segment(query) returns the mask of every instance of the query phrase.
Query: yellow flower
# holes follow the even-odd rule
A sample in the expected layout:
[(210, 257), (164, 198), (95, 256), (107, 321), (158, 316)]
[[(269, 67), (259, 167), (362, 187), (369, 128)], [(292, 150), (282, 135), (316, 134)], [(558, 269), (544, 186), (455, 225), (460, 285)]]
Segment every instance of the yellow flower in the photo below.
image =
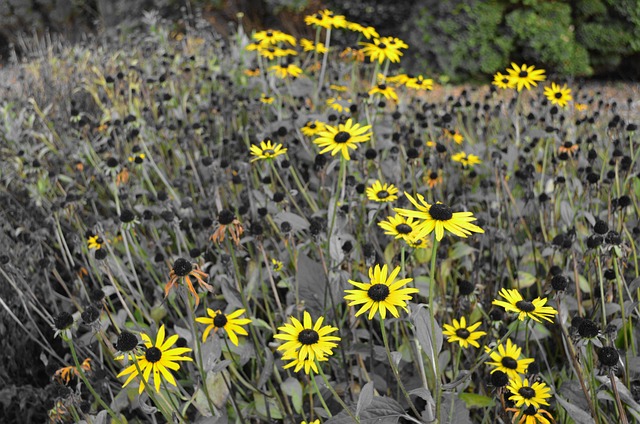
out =
[(552, 415), (548, 411), (541, 409), (536, 409), (532, 404), (530, 406), (522, 410), (515, 408), (505, 408), (505, 411), (514, 412), (514, 416), (512, 418), (512, 424), (554, 424), (555, 422)]
[(588, 109), (588, 105), (587, 104), (579, 103), (575, 103), (574, 105), (576, 110), (581, 111), (587, 110)]
[(481, 159), (477, 156), (473, 154), (468, 155), (464, 152), (460, 152), (451, 156), (451, 160), (455, 162), (461, 163), (464, 167), (471, 166), (482, 163)]
[(239, 309), (229, 314), (223, 314), (220, 310), (214, 311), (207, 307), (207, 313), (208, 317), (199, 317), (195, 319), (196, 322), (209, 325), (204, 331), (202, 341), (205, 342), (212, 329), (214, 333), (223, 328), (230, 341), (237, 347), (239, 341), (236, 333), (245, 336), (249, 334), (242, 326), (250, 323), (253, 321), (248, 318), (239, 318), (245, 311), (245, 309)]
[(338, 96), (337, 98), (333, 98), (333, 97), (326, 100), (326, 104), (331, 108), (336, 111), (340, 113), (344, 112), (348, 107), (348, 102), (344, 100), (340, 97)]
[(510, 399), (515, 402), (517, 408), (525, 405), (528, 407), (531, 405), (538, 409), (541, 405), (549, 405), (546, 399), (551, 397), (550, 388), (543, 382), (535, 382), (531, 383), (528, 379), (518, 376), (518, 378), (512, 379), (507, 387), (507, 388), (512, 394)]
[(282, 262), (274, 258), (271, 259), (272, 265), (272, 270), (275, 272), (279, 272), (282, 270), (284, 266)]
[(91, 249), (101, 249), (105, 244), (104, 240), (99, 236), (98, 235), (94, 235), (94, 236), (89, 237), (87, 242), (88, 244), (88, 248)]
[(251, 155), (255, 157), (250, 160), (253, 162), (264, 159), (269, 160), (277, 157), (278, 156), (286, 154), (288, 148), (284, 148), (282, 144), (278, 143), (273, 143), (271, 139), (268, 138), (260, 142), (260, 145), (251, 145), (250, 150)]
[(502, 288), (499, 293), (506, 301), (498, 300), (493, 300), (492, 305), (502, 306), (507, 312), (513, 312), (518, 313), (518, 319), (523, 322), (526, 318), (530, 318), (538, 322), (542, 319), (553, 323), (552, 317), (558, 313), (552, 306), (545, 306), (547, 298), (543, 299), (539, 297), (530, 302), (523, 299), (522, 295), (515, 289), (510, 289)]
[(275, 98), (272, 96), (267, 96), (266, 94), (262, 93), (260, 98), (259, 101), (265, 104), (271, 104), (274, 102)]
[(519, 66), (515, 63), (512, 63), (512, 68), (507, 70), (509, 77), (509, 88), (516, 88), (518, 92), (525, 88), (528, 90), (533, 86), (537, 86), (537, 82), (545, 80), (544, 70), (540, 69), (536, 70), (533, 65), (529, 66), (525, 64)]
[(245, 69), (243, 72), (244, 74), (250, 77), (255, 77), (259, 76), (261, 72), (260, 68), (256, 67), (257, 68), (253, 68)]
[(288, 77), (293, 77), (293, 78), (297, 77), (303, 73), (302, 69), (295, 65), (291, 64), (283, 65), (274, 65), (268, 68), (268, 70), (275, 73), (278, 78), (284, 79)]
[(378, 226), (385, 230), (386, 235), (392, 236), (396, 239), (402, 239), (408, 243), (413, 243), (419, 226), (417, 221), (414, 221), (414, 218), (406, 218), (396, 214), (395, 216), (389, 217), (384, 221), (379, 222)]
[(544, 87), (544, 94), (547, 98), (552, 104), (557, 105), (563, 108), (567, 106), (568, 102), (572, 100), (571, 91), (566, 84), (562, 87), (555, 83), (551, 83), (551, 87)]
[(511, 339), (507, 339), (506, 346), (500, 343), (493, 351), (489, 347), (485, 346), (485, 352), (489, 354), (493, 362), (487, 362), (487, 365), (497, 367), (490, 372), (500, 371), (503, 372), (508, 376), (510, 380), (518, 379), (520, 374), (526, 373), (529, 365), (534, 362), (534, 358), (521, 358), (521, 348), (514, 344)]
[(364, 46), (362, 52), (369, 57), (370, 61), (373, 62), (377, 60), (381, 63), (383, 63), (385, 59), (395, 63), (400, 61), (400, 56), (404, 55), (399, 49), (409, 47), (400, 40), (390, 37), (383, 37), (381, 38), (374, 38), (373, 43), (361, 42), (360, 44)]
[(313, 142), (323, 149), (320, 152), (321, 154), (331, 152), (332, 157), (339, 153), (347, 160), (350, 160), (349, 149), (356, 149), (358, 143), (362, 143), (368, 141), (372, 135), (369, 131), (372, 127), (368, 125), (361, 126), (359, 123), (353, 124), (353, 119), (348, 119), (345, 124), (339, 124), (336, 128), (335, 126), (325, 125), (324, 130), (318, 133), (318, 137)]
[(368, 92), (369, 95), (382, 94), (387, 100), (392, 99), (397, 101), (398, 97), (393, 87), (387, 85), (383, 83), (375, 86)]
[(451, 343), (458, 342), (462, 348), (466, 348), (470, 345), (480, 348), (480, 346), (477, 340), (488, 333), (481, 331), (475, 331), (481, 324), (481, 321), (467, 327), (465, 317), (461, 317), (459, 322), (457, 319), (453, 319), (452, 324), (454, 325), (443, 324), (444, 332), (443, 330), (443, 335), (448, 336), (447, 342)]
[(321, 42), (320, 42), (316, 44), (312, 41), (308, 39), (304, 38), (300, 40), (300, 44), (303, 49), (303, 51), (313, 51), (320, 54), (323, 54), (327, 52), (327, 49), (325, 45)]
[(305, 17), (305, 23), (308, 25), (312, 25), (322, 27), (326, 29), (335, 28), (344, 28), (347, 26), (347, 22), (345, 16), (341, 15), (336, 15), (331, 11), (326, 9)]
[(370, 26), (365, 27), (358, 23), (352, 22), (347, 22), (347, 29), (361, 33), (366, 39), (379, 38), (379, 34), (374, 27)]
[[(190, 357), (181, 356), (193, 350), (189, 348), (171, 348), (179, 338), (177, 334), (170, 337), (165, 341), (165, 328), (163, 324), (158, 331), (155, 344), (151, 340), (147, 334), (142, 333), (141, 336), (144, 342), (146, 349), (144, 355), (134, 357), (136, 362), (129, 366), (119, 373), (116, 377), (129, 376), (123, 385), (124, 389), (135, 377), (141, 374), (142, 378), (139, 389), (139, 394), (144, 391), (145, 384), (149, 384), (151, 374), (153, 373), (153, 378), (156, 392), (159, 392), (162, 378), (174, 386), (176, 386), (176, 382), (170, 370), (176, 371), (180, 368), (179, 361), (192, 361)], [(124, 355), (120, 355), (114, 359), (119, 360), (124, 359)]]
[(504, 89), (508, 89), (510, 80), (508, 75), (504, 75), (500, 72), (496, 72), (498, 73), (494, 74), (494, 78), (492, 84), (499, 88)]
[(314, 121), (307, 121), (307, 122), (301, 129), (301, 130), (304, 135), (309, 137), (314, 135), (324, 130), (324, 123), (320, 121), (316, 120)]
[(408, 78), (403, 84), (408, 88), (419, 90), (433, 90), (433, 83), (434, 83), (433, 79), (426, 79), (421, 75), (416, 76)]
[(394, 210), (399, 214), (406, 217), (412, 217), (422, 220), (417, 236), (418, 240), (435, 231), (436, 240), (440, 241), (443, 237), (446, 230), (458, 236), (465, 238), (474, 232), (479, 233), (484, 233), (483, 229), (471, 223), (476, 220), (472, 212), (453, 212), (449, 206), (439, 202), (433, 205), (428, 204), (420, 193), (416, 195), (417, 200), (406, 192), (404, 193), (417, 210), (412, 210), (396, 208)]
[(398, 307), (407, 311), (406, 302), (411, 299), (411, 295), (420, 291), (416, 288), (400, 288), (413, 280), (412, 278), (396, 279), (402, 268), (397, 266), (388, 276), (388, 269), (386, 264), (381, 269), (379, 264), (369, 269), (369, 273), (370, 283), (365, 283), (349, 280), (349, 283), (358, 288), (351, 290), (344, 290), (347, 295), (343, 298), (349, 302), (348, 306), (362, 305), (355, 315), (358, 316), (369, 310), (368, 320), (371, 320), (379, 310), (381, 319), (385, 319), (388, 310), (395, 318), (399, 317)]
[(253, 39), (257, 41), (263, 45), (274, 45), (280, 42), (285, 42), (294, 46), (296, 45), (296, 40), (293, 36), (278, 30), (269, 29), (267, 30), (260, 31), (253, 34)]
[(295, 367), (294, 372), (296, 372), (303, 368), (308, 375), (311, 368), (317, 373), (316, 361), (323, 361), (333, 354), (332, 349), (336, 347), (340, 337), (328, 335), (338, 330), (338, 328), (326, 325), (322, 326), (324, 317), (319, 317), (314, 325), (310, 314), (305, 310), (302, 323), (294, 317), (290, 317), (290, 322), (278, 328), (279, 333), (273, 336), (276, 339), (286, 341), (276, 349), (284, 352), (282, 360), (293, 360), (283, 368)]
[(398, 199), (397, 193), (400, 191), (392, 184), (382, 184), (378, 179), (372, 185), (366, 189), (366, 194), (369, 200), (384, 203), (388, 202), (392, 202)]
[(270, 60), (272, 60), (278, 57), (284, 57), (293, 55), (297, 55), (297, 51), (290, 49), (283, 49), (278, 47), (272, 46), (265, 47), (261, 45), (257, 50), (260, 55)]

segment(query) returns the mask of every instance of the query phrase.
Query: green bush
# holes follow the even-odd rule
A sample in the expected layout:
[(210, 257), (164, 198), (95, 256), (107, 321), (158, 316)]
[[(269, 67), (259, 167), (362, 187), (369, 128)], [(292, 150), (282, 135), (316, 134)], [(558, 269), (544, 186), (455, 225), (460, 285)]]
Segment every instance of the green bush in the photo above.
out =
[(453, 82), (474, 79), (486, 80), (487, 76), (506, 68), (511, 61), (537, 65), (545, 68), (548, 72), (564, 76), (585, 76), (609, 74), (624, 64), (624, 59), (640, 52), (640, 8), (636, 0), (577, 0), (572, 1), (512, 0), (453, 0), (449, 2), (430, 0), (415, 15), (412, 26), (419, 28), (421, 32), (421, 43), (413, 43), (412, 47), (422, 59), (422, 66), (432, 73), (446, 74)]

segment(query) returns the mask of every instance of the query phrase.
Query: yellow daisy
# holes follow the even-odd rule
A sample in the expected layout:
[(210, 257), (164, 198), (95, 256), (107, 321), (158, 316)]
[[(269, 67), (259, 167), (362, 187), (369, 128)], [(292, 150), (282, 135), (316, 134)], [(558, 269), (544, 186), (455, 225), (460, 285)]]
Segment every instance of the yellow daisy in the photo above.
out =
[(545, 80), (544, 70), (540, 69), (536, 70), (533, 65), (529, 66), (525, 64), (519, 66), (515, 63), (512, 63), (512, 68), (507, 70), (509, 77), (509, 88), (516, 88), (518, 92), (525, 88), (528, 90), (533, 86), (537, 86), (537, 82)]
[(288, 148), (284, 148), (282, 144), (278, 143), (273, 143), (271, 139), (267, 138), (265, 140), (261, 141), (259, 146), (257, 145), (250, 145), (250, 152), (253, 157), (250, 162), (254, 162), (260, 160), (270, 160), (278, 156), (286, 154)]
[(349, 290), (344, 290), (347, 294), (344, 298), (349, 301), (348, 306), (362, 305), (355, 315), (358, 316), (369, 310), (368, 320), (371, 320), (379, 310), (381, 319), (385, 319), (387, 310), (395, 317), (399, 317), (397, 306), (407, 311), (406, 302), (411, 299), (411, 295), (420, 291), (416, 288), (400, 288), (413, 280), (412, 278), (408, 278), (396, 280), (401, 269), (398, 265), (388, 276), (388, 268), (385, 264), (381, 269), (379, 264), (369, 269), (369, 273), (370, 283), (365, 283), (349, 280), (349, 283), (357, 287), (357, 289)]
[(413, 210), (397, 208), (393, 209), (402, 216), (416, 218), (423, 221), (416, 237), (419, 239), (435, 231), (436, 240), (441, 241), (446, 230), (458, 236), (465, 238), (474, 232), (479, 233), (484, 233), (483, 229), (471, 223), (476, 220), (472, 212), (453, 212), (450, 207), (442, 203), (437, 203), (433, 205), (428, 204), (420, 193), (416, 195), (417, 200), (406, 192), (404, 193), (417, 210)]
[(547, 98), (552, 104), (557, 105), (563, 108), (567, 106), (568, 102), (572, 100), (571, 91), (565, 83), (562, 87), (558, 84), (552, 82), (551, 87), (544, 87), (544, 94)]
[(550, 388), (543, 382), (536, 382), (530, 383), (528, 379), (517, 376), (519, 378), (511, 379), (507, 388), (512, 394), (510, 399), (515, 402), (517, 408), (524, 405), (528, 407), (532, 405), (536, 408), (538, 408), (543, 405), (548, 406), (549, 404), (546, 399), (551, 397)]
[(248, 318), (239, 318), (245, 311), (245, 309), (239, 309), (229, 314), (223, 314), (220, 310), (214, 311), (207, 307), (207, 313), (208, 317), (199, 317), (194, 320), (197, 322), (203, 324), (209, 324), (207, 328), (204, 331), (202, 341), (205, 342), (212, 329), (214, 333), (223, 328), (230, 340), (234, 345), (238, 346), (238, 338), (236, 333), (245, 336), (249, 334), (242, 326), (250, 323), (253, 321)]
[[(129, 366), (119, 373), (116, 377), (129, 376), (123, 385), (124, 389), (135, 377), (142, 373), (142, 380), (140, 381), (139, 394), (144, 391), (145, 384), (150, 384), (149, 380), (152, 372), (156, 392), (159, 392), (161, 382), (163, 378), (172, 385), (176, 387), (176, 382), (170, 370), (176, 371), (180, 368), (179, 361), (192, 361), (191, 358), (182, 355), (193, 350), (189, 348), (171, 348), (179, 338), (178, 334), (171, 336), (165, 341), (165, 328), (163, 324), (158, 331), (156, 338), (155, 345), (148, 336), (142, 332), (141, 337), (146, 348), (144, 355), (136, 356), (135, 359), (136, 363)], [(120, 355), (114, 359), (119, 360), (124, 359), (124, 355)]]
[(366, 194), (368, 199), (377, 202), (385, 203), (388, 202), (392, 202), (398, 199), (397, 193), (400, 191), (392, 184), (383, 184), (377, 179), (372, 185), (366, 189)]
[(486, 364), (495, 367), (491, 372), (500, 371), (504, 372), (511, 380), (519, 379), (519, 374), (525, 374), (529, 365), (534, 362), (534, 358), (521, 358), (521, 348), (514, 344), (511, 339), (507, 339), (506, 345), (500, 344), (492, 351), (489, 347), (485, 346), (485, 352), (489, 353), (490, 357), (493, 361)]
[(318, 133), (318, 137), (313, 142), (323, 149), (319, 152), (322, 154), (330, 152), (333, 157), (339, 152), (346, 160), (350, 160), (349, 149), (356, 149), (358, 144), (368, 141), (372, 135), (370, 131), (372, 125), (366, 125), (354, 124), (352, 119), (348, 119), (345, 124), (340, 124), (336, 126), (325, 125), (324, 130)]
[(378, 226), (385, 230), (386, 235), (392, 236), (396, 239), (401, 239), (408, 243), (413, 243), (416, 237), (419, 224), (412, 218), (406, 218), (397, 214), (394, 217), (389, 217), (384, 221), (379, 222)]
[(488, 333), (481, 331), (476, 331), (482, 322), (478, 322), (472, 325), (468, 326), (467, 325), (465, 317), (461, 317), (459, 322), (456, 318), (451, 321), (453, 325), (443, 324), (444, 332), (443, 330), (443, 335), (448, 336), (447, 342), (451, 343), (458, 342), (462, 348), (466, 348), (470, 345), (479, 348), (480, 346), (477, 340)]
[(518, 319), (523, 322), (526, 318), (530, 318), (538, 322), (543, 319), (549, 322), (553, 322), (552, 317), (558, 313), (552, 306), (545, 306), (547, 298), (543, 299), (539, 297), (531, 301), (524, 300), (521, 294), (515, 289), (510, 289), (502, 288), (499, 293), (506, 301), (494, 299), (492, 303), (494, 305), (502, 306), (507, 312), (514, 312), (518, 314)]

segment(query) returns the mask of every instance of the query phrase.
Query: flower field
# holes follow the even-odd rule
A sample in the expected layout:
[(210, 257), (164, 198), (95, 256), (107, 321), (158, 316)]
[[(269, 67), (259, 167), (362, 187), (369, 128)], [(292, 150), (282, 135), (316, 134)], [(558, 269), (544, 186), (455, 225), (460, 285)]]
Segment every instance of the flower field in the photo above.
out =
[(552, 77), (541, 64), (513, 63), (481, 87), (439, 86), (433, 76), (405, 73), (401, 59), (412, 48), (402, 40), (323, 9), (303, 19), (315, 37), (299, 38), (275, 29), (246, 33), (240, 15), (231, 38), (219, 37), (204, 20), (176, 30), (149, 12), (143, 30), (114, 40), (44, 46), (40, 56), (4, 69), (0, 101), (0, 158), (2, 229), (0, 236), (0, 305), (4, 371), (0, 370), (0, 413), (8, 422), (95, 423), (488, 423), (640, 423), (639, 264), (640, 136), (640, 88), (631, 85), (622, 97), (610, 97), (610, 91)]

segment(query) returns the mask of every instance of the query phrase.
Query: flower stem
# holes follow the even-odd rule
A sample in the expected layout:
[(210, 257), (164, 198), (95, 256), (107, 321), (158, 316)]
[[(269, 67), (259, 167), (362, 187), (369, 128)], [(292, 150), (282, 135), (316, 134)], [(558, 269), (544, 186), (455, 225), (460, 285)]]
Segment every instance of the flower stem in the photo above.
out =
[(394, 361), (393, 360), (389, 346), (388, 339), (386, 331), (384, 319), (380, 319), (380, 327), (384, 345), (388, 360), (392, 369), (394, 375), (398, 384), (412, 411), (417, 418), (421, 417), (421, 414), (417, 410), (414, 405), (400, 377), (399, 372)]
[(435, 304), (436, 268), (435, 269), (437, 255), (438, 241), (434, 231), (430, 264), (429, 304), (429, 315), (431, 331), (432, 358), (432, 366), (434, 374), (435, 395), (436, 403), (436, 417), (438, 420), (440, 416), (441, 394), (441, 387), (438, 357), (438, 349), (435, 342), (435, 312), (434, 308)]
[[(360, 423), (359, 417), (356, 417), (352, 411), (340, 397), (329, 382), (320, 365), (318, 364), (319, 373), (323, 379), (327, 388), (332, 394), (333, 396), (348, 414), (356, 423)], [(320, 395), (319, 389), (318, 394), (324, 404), (324, 401)], [(312, 376), (312, 379), (316, 385), (317, 390), (317, 384)]]

